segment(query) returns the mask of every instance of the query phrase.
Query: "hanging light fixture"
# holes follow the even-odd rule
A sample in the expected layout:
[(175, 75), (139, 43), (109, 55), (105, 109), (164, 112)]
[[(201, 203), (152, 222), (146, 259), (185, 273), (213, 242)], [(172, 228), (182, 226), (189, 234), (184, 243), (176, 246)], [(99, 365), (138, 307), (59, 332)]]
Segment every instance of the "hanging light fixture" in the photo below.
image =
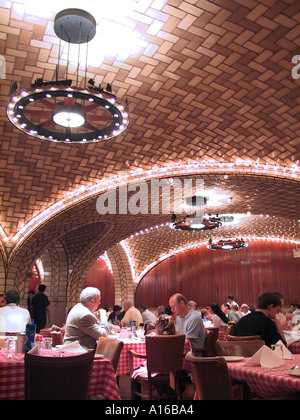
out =
[(208, 248), (214, 250), (235, 250), (242, 249), (246, 247), (248, 247), (248, 243), (247, 243), (242, 239), (244, 238), (239, 239), (235, 238), (237, 239), (222, 239), (216, 242), (213, 242), (210, 238)]
[(199, 216), (201, 217), (187, 217), (183, 220), (178, 222), (173, 222), (170, 226), (174, 228), (180, 230), (196, 231), (209, 230), (214, 229), (219, 227), (222, 226), (222, 223), (218, 217), (205, 217)]
[[(67, 76), (65, 80), (57, 80), (50, 82), (44, 82), (41, 78), (36, 80), (31, 86), (33, 90), (27, 91), (23, 90), (19, 93), (13, 94), (7, 108), (7, 115), (12, 124), (20, 130), (31, 136), (43, 140), (74, 143), (96, 142), (116, 137), (125, 131), (129, 124), (128, 103), (118, 100), (112, 92), (112, 88), (109, 83), (105, 88), (97, 87), (92, 79), (86, 82), (87, 68), (86, 64), (84, 81), (87, 86), (82, 89), (78, 87), (80, 46), (84, 43), (88, 44), (94, 37), (96, 32), (96, 22), (93, 16), (80, 9), (66, 9), (56, 15), (54, 25), (54, 31), (60, 39), (60, 52), (62, 40), (70, 44), (78, 44), (78, 60), (76, 80), (76, 86), (72, 87), (73, 81), (68, 76), (68, 64), (67, 68)], [(58, 74), (60, 55), (59, 53), (58, 64), (56, 74)], [(89, 53), (87, 48), (86, 58)]]
[(193, 215), (186, 216), (183, 220), (177, 222), (177, 217), (174, 213), (172, 216), (172, 222), (171, 227), (179, 230), (198, 231), (214, 229), (221, 226), (222, 224), (221, 220), (218, 215), (214, 216), (209, 215), (207, 216), (203, 216), (203, 209), (207, 202), (207, 198), (202, 196), (198, 196), (193, 196), (185, 198), (186, 205), (190, 206), (190, 213), (193, 213)]

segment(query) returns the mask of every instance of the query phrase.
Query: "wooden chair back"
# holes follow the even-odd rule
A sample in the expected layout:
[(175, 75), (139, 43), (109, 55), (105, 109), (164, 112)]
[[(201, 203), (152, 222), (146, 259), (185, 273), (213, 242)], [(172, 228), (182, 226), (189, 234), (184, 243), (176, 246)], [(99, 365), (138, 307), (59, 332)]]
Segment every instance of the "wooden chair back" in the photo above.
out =
[(25, 400), (83, 400), (87, 399), (88, 392), (95, 350), (90, 350), (83, 354), (61, 357), (43, 356), (26, 353), (25, 356)]
[(106, 337), (99, 337), (97, 344), (96, 350), (96, 354), (103, 354), (106, 359), (110, 360), (112, 364), (115, 371), (116, 373), (121, 352), (123, 348), (124, 344), (122, 341), (119, 341), (115, 339)]
[(197, 395), (197, 399), (202, 400), (234, 400), (234, 395), (226, 361), (222, 358), (216, 357), (199, 357), (193, 356), (191, 352), (187, 352), (186, 358), (190, 363), (193, 380)]
[(251, 357), (265, 344), (264, 340), (251, 340), (247, 341), (216, 341), (216, 351), (218, 356), (232, 356)]

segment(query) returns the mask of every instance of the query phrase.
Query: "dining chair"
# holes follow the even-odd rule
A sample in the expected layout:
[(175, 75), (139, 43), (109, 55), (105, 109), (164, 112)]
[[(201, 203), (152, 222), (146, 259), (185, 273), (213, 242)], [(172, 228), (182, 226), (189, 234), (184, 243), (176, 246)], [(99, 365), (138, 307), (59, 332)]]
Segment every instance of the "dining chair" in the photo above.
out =
[(218, 328), (208, 328), (210, 329), (206, 329), (206, 335), (205, 344), (203, 348), (197, 348), (193, 347), (192, 350), (192, 354), (196, 356), (211, 357), (217, 356), (216, 355), (216, 351), (215, 344), (218, 338)]
[(193, 355), (192, 352), (188, 352), (185, 357), (190, 364), (192, 375), (197, 397), (196, 398), (200, 400), (235, 400), (231, 381), (227, 365), (225, 359), (220, 357), (198, 357)]
[(261, 340), (261, 336), (259, 335), (243, 336), (239, 336), (227, 335), (227, 340), (230, 341), (242, 341), (257, 340)]
[(232, 321), (229, 321), (227, 325), (226, 334), (227, 335), (234, 335), (234, 329), (236, 322)]
[[(150, 400), (155, 399), (182, 399), (181, 392), (182, 392), (181, 383), (181, 373), (184, 354), (184, 350), (185, 334), (179, 335), (167, 335), (145, 336), (146, 354), (141, 354), (129, 349), (130, 374), (131, 382), (131, 396), (133, 400), (138, 398)], [(134, 358), (146, 359), (146, 366), (143, 372), (138, 373), (139, 369), (134, 372), (133, 365)], [(154, 391), (154, 386), (158, 392), (157, 395)]]
[(248, 340), (244, 341), (216, 341), (216, 351), (218, 356), (232, 356), (251, 357), (265, 344), (264, 340)]
[(83, 400), (87, 399), (92, 368), (94, 358), (95, 350), (91, 350), (82, 354), (62, 357), (44, 356), (36, 355), (28, 353), (25, 354), (25, 400)]
[(113, 366), (115, 373), (117, 370), (120, 355), (124, 345), (123, 341), (119, 341), (115, 339), (107, 337), (99, 337), (97, 344), (96, 350), (95, 354), (103, 354), (103, 355), (106, 359), (110, 360)]

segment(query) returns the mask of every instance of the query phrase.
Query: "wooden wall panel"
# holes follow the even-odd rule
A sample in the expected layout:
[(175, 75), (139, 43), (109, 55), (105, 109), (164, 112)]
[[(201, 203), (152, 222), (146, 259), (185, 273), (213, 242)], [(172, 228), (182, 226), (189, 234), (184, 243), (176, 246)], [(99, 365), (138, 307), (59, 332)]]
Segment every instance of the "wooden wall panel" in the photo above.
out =
[(156, 307), (161, 304), (166, 305), (171, 295), (177, 292), (184, 294), (190, 300), (194, 300), (201, 306), (205, 306), (215, 302), (221, 304), (226, 298), (228, 294), (234, 294), (238, 303), (245, 302), (255, 306), (258, 295), (266, 291), (278, 291), (282, 293), (287, 304), (291, 302), (300, 302), (300, 259), (294, 259), (292, 253), (296, 245), (285, 243), (262, 241), (251, 241), (248, 248), (237, 251), (211, 251), (204, 246), (200, 248), (184, 252), (169, 258), (156, 266), (144, 276), (137, 288), (135, 300), (136, 306), (144, 303), (151, 307)]
[(101, 307), (106, 307), (112, 308), (115, 304), (115, 296), (114, 281), (112, 273), (109, 270), (105, 263), (102, 259), (98, 259), (89, 271), (84, 281), (83, 288), (88, 287), (94, 287), (98, 288), (101, 292)]

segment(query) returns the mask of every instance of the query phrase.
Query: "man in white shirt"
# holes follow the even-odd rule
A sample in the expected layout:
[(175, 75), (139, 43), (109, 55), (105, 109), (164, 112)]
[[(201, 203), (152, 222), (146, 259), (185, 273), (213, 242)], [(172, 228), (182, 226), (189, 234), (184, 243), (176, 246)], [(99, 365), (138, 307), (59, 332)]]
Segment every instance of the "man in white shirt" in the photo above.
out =
[(26, 329), (26, 324), (31, 323), (30, 314), (28, 310), (19, 306), (20, 297), (18, 292), (14, 290), (11, 290), (5, 293), (6, 306), (0, 308), (0, 333), (11, 332), (24, 332)]
[(142, 315), (144, 325), (145, 324), (150, 325), (154, 327), (156, 323), (157, 318), (155, 314), (149, 310), (147, 305), (141, 305), (140, 307), (140, 311)]

